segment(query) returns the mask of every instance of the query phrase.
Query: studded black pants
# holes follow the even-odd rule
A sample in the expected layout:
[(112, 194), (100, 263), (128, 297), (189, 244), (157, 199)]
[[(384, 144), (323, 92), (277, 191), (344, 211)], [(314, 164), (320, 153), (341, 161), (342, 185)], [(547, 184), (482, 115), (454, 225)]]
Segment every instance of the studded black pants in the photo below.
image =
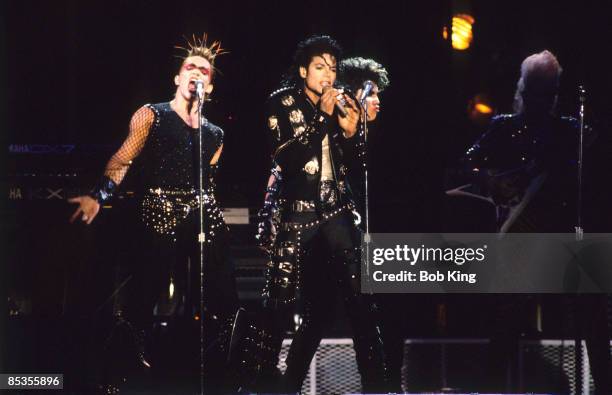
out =
[(340, 293), (352, 328), (354, 347), (364, 392), (380, 392), (385, 386), (385, 373), (383, 353), (372, 296), (360, 293), (360, 273), (361, 267), (360, 232), (354, 224), (351, 211), (342, 210), (323, 218), (314, 213), (297, 213), (286, 218), (286, 223), (294, 226), (286, 226), (279, 234), (277, 241), (278, 248), (274, 257), (266, 295), (270, 305), (288, 306), (296, 302), (301, 308), (302, 321), (293, 340), (287, 359), (287, 369), (282, 380), (281, 390), (287, 392), (298, 392), (307, 373), (309, 365), (320, 342), (326, 323), (330, 321), (336, 294)]

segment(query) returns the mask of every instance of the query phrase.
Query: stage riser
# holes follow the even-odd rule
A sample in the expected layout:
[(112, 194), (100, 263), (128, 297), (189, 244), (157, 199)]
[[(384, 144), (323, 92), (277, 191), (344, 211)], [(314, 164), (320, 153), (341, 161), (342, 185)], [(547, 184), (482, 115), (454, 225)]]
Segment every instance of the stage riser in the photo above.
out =
[[(402, 387), (404, 391), (414, 393), (436, 393), (445, 390), (468, 393), (482, 392), (487, 364), (488, 339), (454, 339), (450, 340), (408, 339), (404, 345), (404, 364), (402, 368)], [(519, 356), (516, 368), (517, 373), (510, 384), (521, 392), (577, 394), (575, 387), (574, 341), (541, 340), (539, 341), (522, 341), (519, 345)], [(339, 393), (360, 393), (360, 380), (351, 339), (324, 339), (321, 344), (314, 358), (302, 389), (304, 395)], [(591, 393), (594, 388), (590, 373), (586, 348), (583, 343), (583, 370), (584, 384), (578, 394)], [(283, 344), (279, 368), (284, 371), (286, 367), (285, 361), (291, 340), (286, 339)]]

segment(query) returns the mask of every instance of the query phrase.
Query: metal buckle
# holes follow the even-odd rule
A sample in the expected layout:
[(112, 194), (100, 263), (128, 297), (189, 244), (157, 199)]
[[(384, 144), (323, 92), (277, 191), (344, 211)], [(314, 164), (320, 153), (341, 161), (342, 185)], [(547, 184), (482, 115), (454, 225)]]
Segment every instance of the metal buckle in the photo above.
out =
[(279, 270), (284, 272), (288, 274), (292, 273), (293, 269), (293, 265), (289, 262), (285, 261), (281, 262), (279, 262)]
[(282, 242), (280, 248), (279, 246), (276, 250), (276, 256), (281, 257), (289, 257), (294, 256), (295, 250), (293, 243), (289, 242)]
[(185, 203), (177, 202), (174, 203), (184, 211), (184, 215), (186, 216), (190, 213), (191, 209), (190, 205)]
[(282, 277), (277, 279), (277, 283), (282, 287), (284, 288), (288, 288), (290, 284), (289, 278), (287, 277)]
[(305, 201), (297, 200), (299, 201), (294, 201), (292, 204), (292, 211), (297, 212), (311, 212), (315, 211), (315, 203), (311, 201)]
[(325, 210), (332, 210), (336, 208), (339, 203), (338, 190), (337, 183), (332, 180), (324, 180), (320, 182), (319, 191), (319, 200)]

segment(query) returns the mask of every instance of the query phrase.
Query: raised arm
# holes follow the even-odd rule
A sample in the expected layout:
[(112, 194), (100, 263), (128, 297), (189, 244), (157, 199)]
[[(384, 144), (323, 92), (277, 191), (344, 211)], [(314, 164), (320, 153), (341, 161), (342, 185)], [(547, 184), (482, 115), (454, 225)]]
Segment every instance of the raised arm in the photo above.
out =
[[(311, 144), (320, 144), (326, 133), (334, 126), (333, 121), (334, 108), (337, 102), (338, 91), (334, 89), (329, 89), (321, 96), (319, 107), (316, 111), (313, 117), (307, 125), (305, 131), (285, 142), (277, 148), (274, 154), (274, 160), (282, 169), (286, 169), (292, 164), (294, 165), (306, 162), (312, 154)], [(344, 95), (346, 102), (345, 110), (347, 114), (345, 117), (338, 115), (338, 124), (345, 138), (351, 138), (357, 133), (360, 112), (356, 102), (349, 95)]]

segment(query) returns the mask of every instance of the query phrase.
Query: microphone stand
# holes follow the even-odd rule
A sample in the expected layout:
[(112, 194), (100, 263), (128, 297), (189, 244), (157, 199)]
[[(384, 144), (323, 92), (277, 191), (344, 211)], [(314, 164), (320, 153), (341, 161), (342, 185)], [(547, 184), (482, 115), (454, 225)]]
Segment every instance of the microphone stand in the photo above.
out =
[[(577, 222), (575, 228), (575, 233), (576, 241), (582, 241), (584, 232), (582, 226), (582, 184), (583, 166), (584, 118), (586, 95), (585, 90), (583, 86), (579, 86), (579, 138), (578, 149), (577, 202)], [(576, 394), (583, 390), (584, 383), (584, 379), (582, 367), (583, 361), (583, 356), (582, 337), (577, 323), (578, 315), (578, 299), (580, 296), (576, 295), (574, 303), (574, 314), (576, 327), (575, 332), (574, 344), (575, 382)]]
[(202, 110), (204, 102), (204, 95), (198, 93), (198, 165), (198, 193), (199, 203), (198, 207), (199, 221), (199, 231), (197, 239), (199, 244), (200, 284), (199, 294), (200, 298), (199, 302), (200, 344), (200, 393), (204, 394), (204, 294), (204, 248), (206, 240), (204, 225), (204, 165), (202, 159), (203, 146), (202, 119)]
[(583, 153), (584, 149), (583, 145), (584, 139), (584, 115), (586, 96), (585, 90), (583, 86), (579, 86), (579, 99), (580, 103), (579, 110), (579, 135), (578, 158), (578, 182), (577, 219), (577, 225), (575, 226), (576, 238), (577, 242), (583, 240), (582, 216), (582, 185), (583, 163)]
[(364, 170), (364, 209), (365, 233), (364, 240), (366, 244), (366, 274), (369, 281), (370, 271), (369, 249), (371, 241), (369, 230), (369, 195), (368, 172), (367, 147), (368, 125), (368, 116), (367, 112), (368, 108), (368, 104), (365, 96), (361, 101), (361, 105), (364, 110), (364, 119), (363, 123), (364, 127), (364, 144), (365, 154), (364, 159), (365, 163)]

